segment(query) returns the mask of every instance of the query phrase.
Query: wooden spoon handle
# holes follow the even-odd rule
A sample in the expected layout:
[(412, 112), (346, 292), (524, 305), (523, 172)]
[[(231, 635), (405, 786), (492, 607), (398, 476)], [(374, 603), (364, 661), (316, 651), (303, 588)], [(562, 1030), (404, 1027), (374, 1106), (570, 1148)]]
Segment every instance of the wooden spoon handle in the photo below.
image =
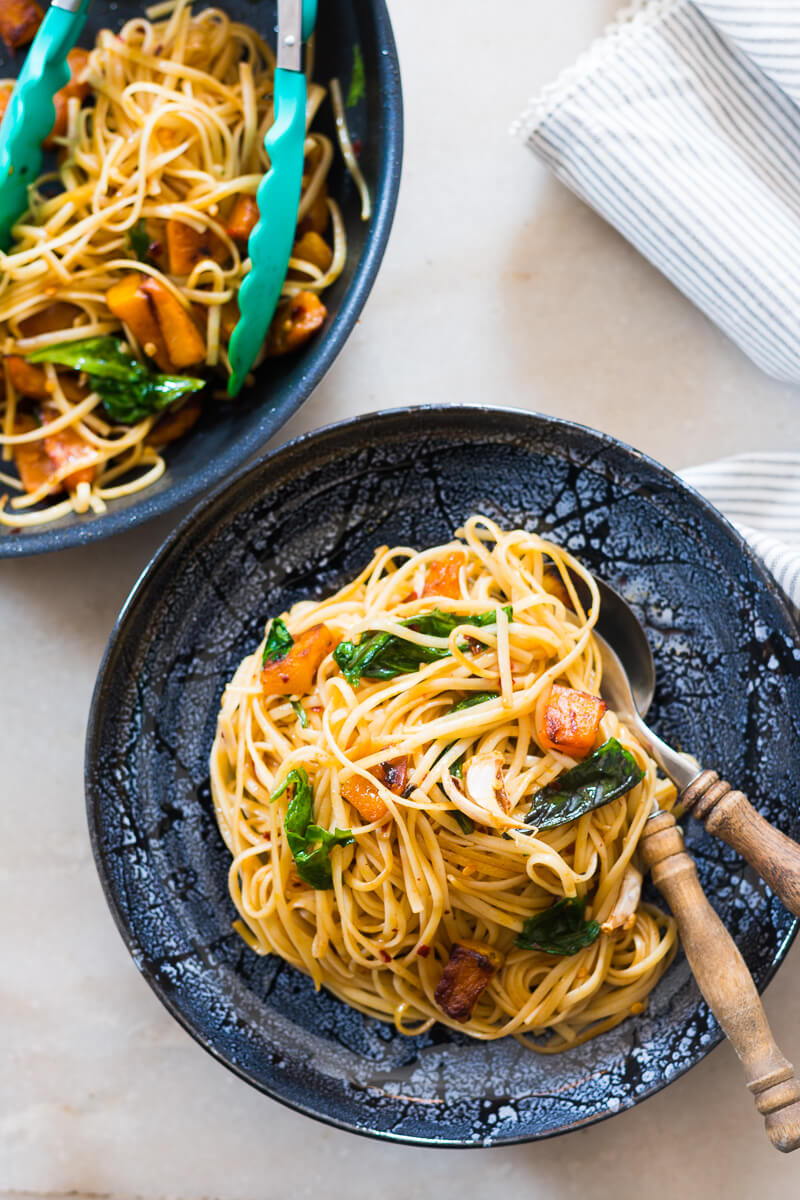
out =
[(788, 909), (800, 918), (800, 846), (761, 817), (743, 793), (735, 790), (714, 771), (706, 770), (682, 792), (681, 807), (703, 823), (706, 829), (736, 850), (759, 874)]
[(702, 994), (744, 1065), (747, 1086), (754, 1095), (757, 1109), (764, 1115), (767, 1134), (772, 1144), (785, 1153), (800, 1147), (800, 1083), (794, 1076), (792, 1065), (783, 1057), (774, 1040), (752, 977), (735, 943), (712, 908), (699, 883), (694, 862), (684, 848), (682, 834), (671, 813), (659, 812), (647, 820), (639, 847), (655, 883), (667, 901), (676, 920), (685, 953)]

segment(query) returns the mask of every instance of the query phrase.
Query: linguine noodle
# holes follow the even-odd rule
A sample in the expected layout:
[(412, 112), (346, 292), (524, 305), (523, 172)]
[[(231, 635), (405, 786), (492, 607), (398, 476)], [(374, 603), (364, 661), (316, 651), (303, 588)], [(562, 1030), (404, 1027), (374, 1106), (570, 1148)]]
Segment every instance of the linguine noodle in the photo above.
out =
[[(614, 915), (636, 858), (637, 842), (655, 801), (669, 808), (676, 791), (612, 711), (603, 714), (598, 739), (617, 738), (641, 767), (641, 781), (624, 795), (555, 828), (538, 830), (523, 822), (535, 793), (577, 761), (540, 743), (541, 714), (555, 683), (597, 696), (602, 666), (592, 633), (600, 602), (592, 576), (564, 550), (525, 530), (504, 531), (485, 517), (472, 516), (449, 544), (425, 550), (381, 546), (359, 576), (325, 600), (296, 602), (285, 619), (294, 639), (323, 622), (337, 643), (381, 631), (450, 653), (409, 673), (350, 684), (331, 653), (322, 660), (309, 691), (298, 699), (267, 693), (260, 675), (265, 642), (242, 662), (224, 693), (209, 766), (216, 817), (232, 858), (228, 886), (239, 916), (234, 926), (254, 952), (279, 955), (347, 1003), (412, 1035), (439, 1021), (484, 1040), (513, 1035), (542, 1052), (571, 1047), (639, 1012), (677, 949), (673, 918), (636, 898), (627, 921), (615, 927)], [(291, 771), (304, 769), (313, 787), (314, 821), (325, 830), (352, 831), (353, 841), (330, 851), (331, 887), (312, 887), (300, 877), (284, 828), (291, 789), (273, 797)], [(584, 919), (600, 923), (600, 935), (573, 954), (556, 954), (514, 945), (525, 922), (565, 897), (585, 901)], [(488, 947), (499, 964), (466, 1021), (446, 1015), (435, 995), (452, 948), (460, 942)], [(501, 758), (505, 805), (487, 803), (468, 794), (469, 764), (492, 754)], [(465, 618), (445, 642), (400, 623), (435, 608)], [(379, 793), (386, 815), (367, 822), (347, 798), (356, 776)], [(439, 595), (423, 594), (433, 565), (460, 552), (457, 588)], [(404, 758), (409, 766), (402, 795), (375, 779), (380, 763)], [(572, 579), (582, 578), (592, 598), (589, 612), (582, 609)], [(493, 608), (495, 621), (478, 629), (468, 619)], [(494, 696), (469, 708), (462, 700), (488, 691)], [(463, 762), (463, 778), (451, 773)]]

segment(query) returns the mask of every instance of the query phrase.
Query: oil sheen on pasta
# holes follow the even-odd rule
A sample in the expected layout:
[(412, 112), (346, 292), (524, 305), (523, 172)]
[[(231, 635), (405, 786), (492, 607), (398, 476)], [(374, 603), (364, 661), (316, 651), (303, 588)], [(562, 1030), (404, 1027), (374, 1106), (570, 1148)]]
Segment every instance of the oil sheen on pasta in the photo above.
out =
[[(591, 575), (564, 550), (525, 530), (504, 531), (485, 517), (472, 516), (449, 544), (424, 550), (381, 546), (359, 575), (326, 600), (298, 602), (283, 619), (294, 648), (317, 647), (301, 664), (278, 645), (269, 659), (266, 639), (240, 666), (225, 690), (209, 766), (218, 825), (232, 856), (229, 884), (240, 934), (256, 953), (279, 955), (352, 1006), (411, 1035), (439, 1021), (484, 1040), (514, 1035), (541, 1052), (562, 1051), (639, 1012), (676, 950), (672, 918), (640, 900), (636, 845), (655, 798), (663, 808), (674, 803), (674, 786), (658, 777), (654, 763), (610, 710), (599, 716), (595, 745), (616, 739), (634, 758), (642, 779), (622, 796), (554, 828), (537, 830), (524, 820), (539, 789), (587, 757), (588, 746), (576, 757), (554, 747), (548, 736), (547, 710), (554, 697), (599, 696), (602, 665), (592, 635), (600, 600)], [(389, 678), (346, 679), (341, 641), (359, 646), (382, 631), (439, 656)], [(329, 880), (312, 885), (287, 831), (293, 786), (304, 771), (313, 792), (313, 823), (340, 839), (328, 845)], [(534, 918), (561, 903), (578, 932), (575, 942), (543, 939), (551, 952), (518, 944)], [(464, 621), (444, 638), (415, 630), (413, 620), (436, 610)], [(592, 598), (588, 613), (578, 603), (570, 572), (586, 581)], [(271, 622), (270, 647), (283, 627)]]
[[(152, 485), (164, 471), (163, 446), (187, 432), (200, 413), (196, 392), (161, 410), (125, 416), (105, 405), (87, 377), (49, 362), (27, 362), (58, 344), (115, 336), (148, 371), (193, 377), (217, 390), (216, 402), (226, 403), (222, 390), (228, 375), (227, 342), (238, 317), (236, 293), (247, 266), (247, 238), (256, 220), (255, 191), (268, 166), (263, 138), (272, 121), (274, 53), (257, 31), (212, 7), (194, 13), (186, 0), (168, 0), (125, 24), (119, 34), (102, 30), (93, 49), (70, 52), (71, 82), (56, 99), (57, 122), (49, 143), (58, 156), (57, 169), (39, 179), (30, 192), (30, 209), (14, 227), (14, 245), (0, 257), (0, 445), (3, 459), (17, 467), (0, 474), (11, 502), (0, 502), (0, 523), (15, 527), (51, 522), (72, 512), (103, 512), (109, 501)], [(327, 194), (326, 179), (334, 151), (330, 140), (311, 127), (326, 90), (309, 81), (304, 175), (295, 244), (278, 311), (265, 346), (266, 356), (290, 352), (320, 328), (326, 309), (319, 298), (342, 271), (347, 247), (338, 205)], [(341, 144), (349, 162), (352, 157), (337, 84), (333, 98)], [(0, 108), (6, 104), (14, 80), (0, 81)], [(310, 75), (314, 49), (306, 55)]]

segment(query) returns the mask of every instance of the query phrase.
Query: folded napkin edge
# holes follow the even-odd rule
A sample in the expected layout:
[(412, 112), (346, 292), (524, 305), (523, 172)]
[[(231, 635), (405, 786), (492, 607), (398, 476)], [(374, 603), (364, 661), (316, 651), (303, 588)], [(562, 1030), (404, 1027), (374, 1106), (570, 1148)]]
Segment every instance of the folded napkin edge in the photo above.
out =
[(623, 49), (626, 41), (640, 34), (642, 30), (657, 23), (675, 9), (685, 4), (687, 0), (634, 0), (619, 11), (615, 17), (576, 60), (563, 68), (556, 78), (543, 86), (538, 93), (531, 97), (521, 115), (512, 122), (508, 133), (527, 143), (538, 127), (546, 121), (560, 105), (570, 98), (582, 82), (602, 64), (607, 57)]

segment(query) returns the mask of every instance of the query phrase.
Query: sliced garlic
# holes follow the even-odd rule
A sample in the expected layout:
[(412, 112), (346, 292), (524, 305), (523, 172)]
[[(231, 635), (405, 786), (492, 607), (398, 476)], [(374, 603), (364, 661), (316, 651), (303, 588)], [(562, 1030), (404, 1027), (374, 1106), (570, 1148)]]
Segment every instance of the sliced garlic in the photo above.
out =
[(467, 765), (464, 774), (464, 783), (467, 796), (479, 807), (489, 812), (504, 814), (508, 812), (510, 805), (504, 784), (503, 757), (498, 751), (474, 756)]
[(608, 933), (620, 928), (629, 929), (633, 927), (640, 898), (643, 877), (641, 872), (630, 862), (623, 875), (619, 893), (611, 912), (601, 926), (602, 932)]

